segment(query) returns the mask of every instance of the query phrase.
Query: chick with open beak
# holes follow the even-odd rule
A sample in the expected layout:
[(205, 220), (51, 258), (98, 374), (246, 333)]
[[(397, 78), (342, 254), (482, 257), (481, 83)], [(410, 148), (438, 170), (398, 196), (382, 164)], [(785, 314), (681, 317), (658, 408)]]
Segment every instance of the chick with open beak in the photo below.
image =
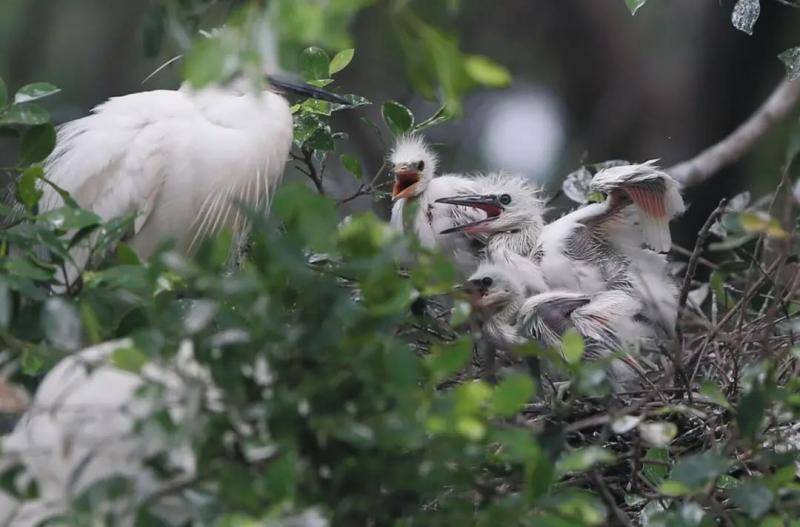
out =
[(436, 203), (437, 199), (445, 196), (474, 194), (476, 190), (473, 178), (452, 174), (436, 176), (437, 157), (421, 136), (410, 135), (399, 138), (389, 158), (389, 164), (394, 177), (392, 196), (394, 203), (391, 216), (391, 225), (397, 232), (413, 233), (424, 248), (439, 250), (453, 261), (458, 270), (467, 275), (477, 267), (479, 254), (483, 247), (482, 241), (471, 235), (446, 236), (439, 233), (457, 225), (473, 221), (481, 216), (482, 212), (473, 208), (457, 207)]

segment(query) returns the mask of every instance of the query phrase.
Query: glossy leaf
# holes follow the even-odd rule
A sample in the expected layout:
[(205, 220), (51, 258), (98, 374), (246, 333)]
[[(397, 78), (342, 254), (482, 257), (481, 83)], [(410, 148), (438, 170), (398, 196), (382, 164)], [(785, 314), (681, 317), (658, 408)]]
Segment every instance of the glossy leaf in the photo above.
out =
[(324, 79), (329, 78), (331, 61), (327, 53), (322, 49), (318, 47), (308, 47), (301, 53), (300, 66), (303, 77), (307, 80), (313, 80)]
[(50, 121), (50, 114), (42, 107), (34, 103), (24, 103), (22, 104), (15, 104), (11, 106), (4, 112), (0, 113), (0, 125), (12, 124), (31, 125), (41, 125)]
[(14, 102), (16, 104), (24, 103), (40, 99), (51, 96), (61, 91), (59, 88), (49, 83), (43, 82), (29, 84), (24, 86), (17, 91), (15, 95)]
[(48, 211), (40, 216), (40, 219), (49, 223), (59, 229), (80, 229), (91, 226), (98, 225), (102, 221), (100, 217), (94, 213), (83, 209), (78, 209), (66, 206)]
[(37, 204), (43, 192), (39, 188), (39, 181), (43, 174), (43, 168), (35, 166), (25, 170), (16, 183), (16, 197), (31, 211)]
[(414, 117), (412, 112), (406, 107), (401, 104), (394, 101), (386, 101), (382, 107), (382, 114), (384, 121), (390, 130), (396, 137), (404, 134), (410, 131), (414, 125)]

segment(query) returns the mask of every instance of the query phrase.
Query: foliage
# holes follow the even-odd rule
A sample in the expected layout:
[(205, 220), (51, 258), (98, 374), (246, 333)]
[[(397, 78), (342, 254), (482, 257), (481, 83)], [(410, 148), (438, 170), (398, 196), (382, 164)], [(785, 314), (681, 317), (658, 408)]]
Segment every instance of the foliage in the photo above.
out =
[[(583, 341), (572, 332), (565, 338), (563, 359), (533, 345), (518, 351), (547, 358), (576, 381), (565, 396), (526, 374), (511, 373), (495, 384), (475, 379), (471, 340), (458, 332), (468, 314), (458, 298), (451, 313), (434, 298), (453, 289), (456, 276), (450, 263), (393, 232), (371, 213), (340, 220), (334, 201), (325, 196), (324, 169), (333, 154), (359, 183), (358, 193), (381, 199), (378, 174), (364, 175), (362, 160), (345, 151), (348, 139), (334, 128), (340, 107), (314, 101), (295, 103), (295, 168), (310, 178), (318, 193), (296, 183), (283, 186), (273, 205), (273, 222), (252, 214), (253, 241), (234, 269), (228, 260), (232, 240), (225, 234), (205, 243), (193, 258), (182, 257), (165, 245), (153, 260), (141, 263), (124, 241), (133, 217), (105, 221), (68, 198), (64, 207), (41, 215), (37, 207), (46, 176), (40, 163), (52, 151), (55, 135), (47, 113), (37, 100), (58, 91), (44, 82), (25, 86), (12, 98), (0, 80), (0, 129), (20, 139), (15, 193), (17, 206), (0, 208), (8, 224), (0, 234), (0, 346), (16, 381), (32, 390), (58, 359), (87, 345), (130, 336), (134, 344), (117, 350), (110, 361), (126, 371), (140, 372), (147, 363), (174, 369), (178, 350), (189, 341), (200, 364), (210, 373), (219, 404), (204, 403), (203, 418), (189, 427), (168, 412), (154, 411), (136, 428), (187, 438), (197, 456), (197, 472), (175, 487), (162, 458), (149, 460), (163, 474), (159, 495), (182, 499), (198, 524), (253, 525), (309, 515), (335, 525), (600, 525), (631, 516), (651, 525), (776, 524), (787, 524), (799, 514), (797, 481), (798, 354), (793, 335), (797, 304), (790, 272), (796, 264), (796, 236), (791, 207), (783, 209), (788, 184), (770, 200), (739, 199), (713, 228), (709, 282), (691, 292), (690, 322), (683, 327), (682, 360), (668, 352), (671, 368), (649, 373), (646, 391), (618, 394), (612, 403), (603, 365), (584, 360)], [(505, 86), (509, 74), (485, 57), (462, 53), (455, 37), (415, 17), (404, 2), (332, 1), (329, 10), (314, 1), (253, 2), (231, 17), (226, 28), (196, 40), (183, 67), (187, 79), (201, 86), (242, 72), (255, 78), (269, 46), (259, 39), (268, 20), (279, 20), (281, 47), (307, 81), (325, 87), (358, 56), (346, 28), (361, 9), (390, 9), (405, 55), (411, 84), (423, 95), (438, 99), (440, 110), (421, 122), (399, 101), (379, 101), (385, 126), (394, 135), (419, 131), (459, 115), (461, 96), (478, 86)], [(186, 45), (225, 2), (193, 0), (156, 3), (144, 29), (146, 50), (157, 50), (168, 27), (172, 39)], [(64, 523), (99, 524), (120, 511), (106, 506), (126, 494), (114, 480), (103, 482), (76, 500)], [(64, 283), (73, 250), (88, 250), (93, 263), (78, 281)], [(585, 181), (601, 164), (576, 171), (566, 187), (569, 197), (586, 203)], [(34, 497), (38, 489), (16, 480), (12, 469), (0, 481), (3, 490), (21, 500)], [(137, 502), (137, 524), (160, 525), (158, 499)], [(355, 107), (370, 103), (362, 95), (347, 95)], [(626, 0), (634, 13), (646, 0)], [(157, 390), (142, 390), (141, 397), (163, 397)], [(799, 151), (789, 148), (787, 168)], [(408, 269), (399, 269), (397, 261), (412, 261)]]

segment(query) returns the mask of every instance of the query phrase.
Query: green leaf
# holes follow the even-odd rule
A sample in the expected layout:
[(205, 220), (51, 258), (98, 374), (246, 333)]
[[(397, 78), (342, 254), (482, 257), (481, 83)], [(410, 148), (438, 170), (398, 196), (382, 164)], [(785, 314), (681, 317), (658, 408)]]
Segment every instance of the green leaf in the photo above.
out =
[(756, 481), (746, 481), (737, 487), (729, 490), (728, 493), (732, 502), (753, 519), (759, 518), (769, 511), (772, 505), (774, 497), (772, 491), (760, 482)]
[(789, 79), (794, 80), (800, 79), (800, 46), (788, 49), (778, 55), (778, 57), (785, 65)]
[(565, 361), (569, 364), (576, 364), (580, 362), (584, 354), (584, 338), (573, 329), (569, 329), (562, 337), (562, 350)]
[(476, 82), (482, 85), (494, 88), (501, 88), (509, 86), (512, 79), (511, 75), (507, 69), (487, 57), (479, 55), (469, 55), (465, 57), (464, 65), (469, 76)]
[(56, 133), (54, 127), (48, 123), (30, 128), (23, 134), (20, 151), (20, 161), (24, 166), (44, 160), (54, 149), (56, 141)]
[(705, 381), (702, 385), (699, 393), (707, 397), (713, 402), (723, 408), (730, 410), (731, 406), (723, 392), (717, 385), (709, 381)]
[(330, 70), (330, 59), (327, 53), (322, 49), (318, 47), (309, 47), (302, 52), (300, 60), (300, 70), (304, 78), (309, 81), (328, 78)]
[(529, 376), (521, 374), (512, 374), (507, 377), (495, 388), (490, 401), (490, 406), (493, 413), (505, 417), (509, 417), (515, 415), (533, 397), (536, 387), (534, 382)]
[(613, 463), (616, 458), (613, 452), (604, 448), (593, 446), (580, 448), (561, 457), (556, 465), (556, 471), (557, 475), (562, 476), (569, 473), (584, 472), (599, 464), (604, 464)]
[(625, 0), (626, 4), (632, 15), (635, 15), (641, 7), (642, 7), (646, 4), (648, 0)]
[(655, 463), (647, 463), (648, 460), (656, 461), (664, 463), (669, 463), (669, 454), (667, 448), (650, 448), (644, 458), (645, 462), (643, 465), (642, 473), (654, 486), (658, 487), (664, 480), (667, 476), (669, 466)]
[(41, 281), (48, 281), (53, 275), (53, 270), (42, 268), (25, 259), (17, 258), (13, 259), (10, 259), (5, 262), (5, 268), (8, 273), (16, 276)]
[(355, 178), (359, 180), (363, 180), (363, 173), (360, 161), (356, 158), (348, 154), (342, 154), (340, 157), (342, 164), (348, 172), (350, 172)]
[(6, 331), (10, 327), (13, 311), (13, 298), (8, 284), (4, 281), (0, 281), (0, 331)]
[(218, 38), (211, 38), (198, 41), (186, 57), (183, 63), (183, 77), (195, 88), (201, 88), (215, 82), (222, 80), (226, 73), (226, 59), (230, 55)]
[(27, 168), (16, 182), (16, 197), (31, 211), (37, 204), (43, 193), (38, 187), (38, 181), (43, 175), (43, 169), (38, 166)]
[(34, 103), (25, 103), (23, 104), (15, 104), (10, 107), (0, 115), (0, 125), (16, 124), (29, 125), (40, 125), (49, 122), (50, 118), (49, 113), (42, 107)]
[(414, 124), (414, 118), (413, 114), (408, 108), (401, 104), (394, 101), (387, 101), (382, 106), (382, 115), (385, 122), (392, 133), (396, 136), (400, 136), (411, 130)]
[(44, 364), (43, 359), (36, 353), (30, 350), (25, 350), (22, 356), (22, 369), (24, 374), (32, 376), (38, 374)]
[(110, 358), (110, 362), (117, 367), (121, 369), (135, 373), (138, 373), (141, 369), (148, 361), (148, 357), (143, 353), (134, 347), (125, 347), (117, 349), (113, 352)]
[(730, 462), (725, 458), (711, 451), (700, 453), (684, 457), (679, 460), (674, 467), (670, 475), (671, 480), (681, 483), (690, 489), (695, 489), (706, 485), (723, 473), (728, 469)]
[(26, 85), (21, 88), (16, 92), (14, 100), (15, 104), (25, 103), (47, 97), (55, 94), (61, 91), (59, 88), (49, 83), (43, 82), (39, 82)]
[(467, 339), (461, 339), (455, 343), (445, 346), (434, 346), (431, 351), (430, 355), (425, 358), (425, 362), (435, 382), (438, 383), (455, 374), (466, 366), (471, 357), (472, 351), (472, 343)]
[(755, 387), (740, 398), (736, 419), (737, 424), (742, 435), (747, 438), (753, 440), (761, 429), (768, 403), (768, 399), (767, 395), (763, 389), (759, 387)]
[(346, 68), (352, 60), (354, 56), (355, 50), (351, 48), (340, 51), (336, 54), (330, 62), (329, 69), (329, 75), (333, 75)]
[(305, 145), (315, 150), (326, 151), (333, 151), (335, 147), (333, 137), (329, 126), (325, 126), (315, 130), (309, 138), (305, 141)]
[(66, 206), (48, 211), (40, 216), (40, 219), (49, 223), (59, 229), (69, 230), (70, 229), (79, 229), (100, 224), (102, 221), (100, 217), (94, 213), (83, 209), (78, 209)]
[(0, 109), (6, 105), (8, 101), (8, 96), (7, 87), (3, 79), (0, 77)]

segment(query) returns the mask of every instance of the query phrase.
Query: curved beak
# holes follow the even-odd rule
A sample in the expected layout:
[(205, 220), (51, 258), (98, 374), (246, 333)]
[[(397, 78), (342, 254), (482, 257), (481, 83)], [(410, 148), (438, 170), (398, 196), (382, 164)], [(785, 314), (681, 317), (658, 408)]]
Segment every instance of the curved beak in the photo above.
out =
[(441, 198), (434, 201), (437, 203), (447, 204), (479, 209), (484, 211), (488, 217), (484, 219), (443, 230), (440, 234), (446, 234), (458, 232), (477, 233), (488, 231), (487, 224), (497, 219), (505, 209), (499, 200), (499, 196), (492, 194), (487, 194), (483, 195), (465, 195)]
[(311, 98), (345, 106), (352, 106), (351, 102), (342, 96), (306, 83), (296, 83), (273, 76), (267, 76), (267, 80), (271, 85), (284, 91), (308, 98)]

